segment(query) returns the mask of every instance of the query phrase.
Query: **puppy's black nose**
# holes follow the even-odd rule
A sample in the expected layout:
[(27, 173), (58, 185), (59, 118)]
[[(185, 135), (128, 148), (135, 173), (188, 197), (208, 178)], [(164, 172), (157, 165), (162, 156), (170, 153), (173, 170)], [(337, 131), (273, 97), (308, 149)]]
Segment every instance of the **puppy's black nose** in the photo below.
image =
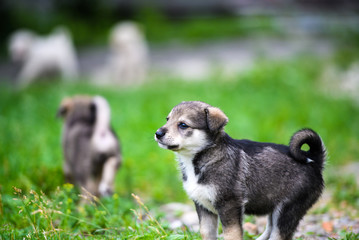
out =
[(156, 131), (158, 132), (155, 133), (157, 139), (161, 139), (166, 133), (166, 132), (160, 129)]

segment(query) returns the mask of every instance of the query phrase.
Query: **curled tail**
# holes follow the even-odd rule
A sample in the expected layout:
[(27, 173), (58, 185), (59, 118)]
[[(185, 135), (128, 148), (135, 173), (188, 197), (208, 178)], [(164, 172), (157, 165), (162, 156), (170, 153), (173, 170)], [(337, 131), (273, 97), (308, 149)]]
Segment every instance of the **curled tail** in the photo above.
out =
[[(326, 150), (324, 145), (320, 137), (317, 133), (310, 129), (302, 129), (294, 134), (291, 139), (289, 147), (291, 155), (298, 161), (304, 163), (309, 163), (313, 162), (322, 168), (326, 157)], [(301, 150), (301, 148), (305, 143), (311, 148), (307, 151)]]

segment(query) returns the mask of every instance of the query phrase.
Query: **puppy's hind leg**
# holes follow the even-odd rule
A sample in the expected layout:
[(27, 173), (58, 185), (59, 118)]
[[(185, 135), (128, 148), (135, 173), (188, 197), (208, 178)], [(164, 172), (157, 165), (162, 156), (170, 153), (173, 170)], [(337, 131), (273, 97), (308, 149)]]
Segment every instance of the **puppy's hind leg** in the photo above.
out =
[(269, 240), (291, 240), (298, 225), (300, 221), (307, 211), (312, 205), (316, 200), (307, 194), (305, 196), (301, 196), (299, 199), (295, 199), (278, 205), (273, 213), (272, 222), (273, 226), (271, 234)]
[(257, 239), (258, 240), (268, 240), (270, 236), (272, 229), (272, 214), (270, 214), (269, 216), (268, 214), (267, 222), (265, 230)]
[(278, 204), (272, 213), (271, 216), (271, 221), (272, 225), (270, 234), (269, 239), (270, 240), (284, 240), (284, 238), (282, 238), (282, 233), (278, 225), (279, 217), (281, 216), (282, 212), (282, 208), (283, 204), (281, 202), (279, 205)]
[(101, 196), (108, 196), (112, 195), (113, 191), (113, 186), (117, 169), (118, 169), (119, 165), (120, 162), (118, 157), (111, 157), (105, 161), (103, 168), (102, 175), (98, 190)]

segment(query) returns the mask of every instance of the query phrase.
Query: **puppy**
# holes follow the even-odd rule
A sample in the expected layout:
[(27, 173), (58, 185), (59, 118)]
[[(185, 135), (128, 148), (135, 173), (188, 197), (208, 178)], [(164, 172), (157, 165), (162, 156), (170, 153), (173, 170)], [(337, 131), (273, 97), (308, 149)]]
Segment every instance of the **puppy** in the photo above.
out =
[(62, 137), (62, 143), (65, 160), (64, 165), (64, 173), (67, 181), (84, 188), (93, 195), (98, 196), (108, 196), (112, 194), (115, 177), (116, 172), (120, 165), (121, 161), (119, 142), (115, 132), (111, 129), (110, 122), (110, 108), (108, 103), (103, 97), (99, 96), (92, 97), (86, 96), (75, 96), (71, 98), (64, 98), (58, 112), (58, 116), (65, 118)]
[(96, 70), (91, 76), (92, 81), (97, 84), (110, 84), (123, 86), (136, 85), (143, 83), (147, 75), (148, 61), (148, 47), (144, 35), (139, 26), (139, 25), (134, 22), (127, 21), (115, 25), (112, 30), (110, 36), (110, 47), (111, 53), (105, 65), (101, 68)]
[[(320, 196), (324, 187), (322, 175), (323, 164), (326, 157), (326, 150), (320, 137), (313, 131), (309, 129), (304, 129), (297, 132), (292, 136), (289, 146), (270, 143), (263, 143), (246, 140), (235, 140), (224, 132), (224, 126), (228, 123), (228, 118), (220, 109), (201, 102), (183, 102), (173, 108), (167, 118), (167, 123), (155, 132), (155, 139), (160, 147), (171, 150), (175, 152), (182, 172), (184, 189), (195, 204), (200, 223), (200, 232), (204, 240), (212, 240), (217, 238), (217, 222), (219, 218), (223, 226), (224, 240), (243, 239), (243, 230), (242, 226), (243, 214), (268, 215), (268, 221), (265, 232), (257, 239), (284, 240), (291, 239), (301, 219)], [(300, 150), (303, 144), (308, 144), (311, 150), (307, 151)]]
[(75, 52), (70, 35), (66, 29), (62, 28), (57, 28), (53, 33), (46, 37), (41, 37), (28, 30), (20, 30), (16, 32), (10, 37), (9, 46), (9, 51), (13, 61), (22, 63), (22, 68), (19, 73), (17, 81), (23, 88), (36, 79), (45, 75), (50, 72), (57, 72), (61, 74), (64, 79), (70, 79), (76, 77), (78, 73), (78, 65)]

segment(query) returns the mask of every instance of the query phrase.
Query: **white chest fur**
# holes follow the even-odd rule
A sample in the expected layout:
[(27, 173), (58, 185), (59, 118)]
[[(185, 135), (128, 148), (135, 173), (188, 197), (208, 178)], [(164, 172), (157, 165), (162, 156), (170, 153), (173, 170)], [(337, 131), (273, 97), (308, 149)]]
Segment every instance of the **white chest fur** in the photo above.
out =
[(198, 184), (198, 176), (195, 175), (194, 167), (192, 163), (193, 156), (186, 156), (179, 154), (177, 156), (180, 163), (182, 172), (187, 176), (187, 180), (182, 182), (185, 190), (190, 198), (194, 201), (207, 209), (212, 212), (218, 214), (214, 207), (213, 204), (216, 198), (216, 190), (215, 186), (208, 184)]

